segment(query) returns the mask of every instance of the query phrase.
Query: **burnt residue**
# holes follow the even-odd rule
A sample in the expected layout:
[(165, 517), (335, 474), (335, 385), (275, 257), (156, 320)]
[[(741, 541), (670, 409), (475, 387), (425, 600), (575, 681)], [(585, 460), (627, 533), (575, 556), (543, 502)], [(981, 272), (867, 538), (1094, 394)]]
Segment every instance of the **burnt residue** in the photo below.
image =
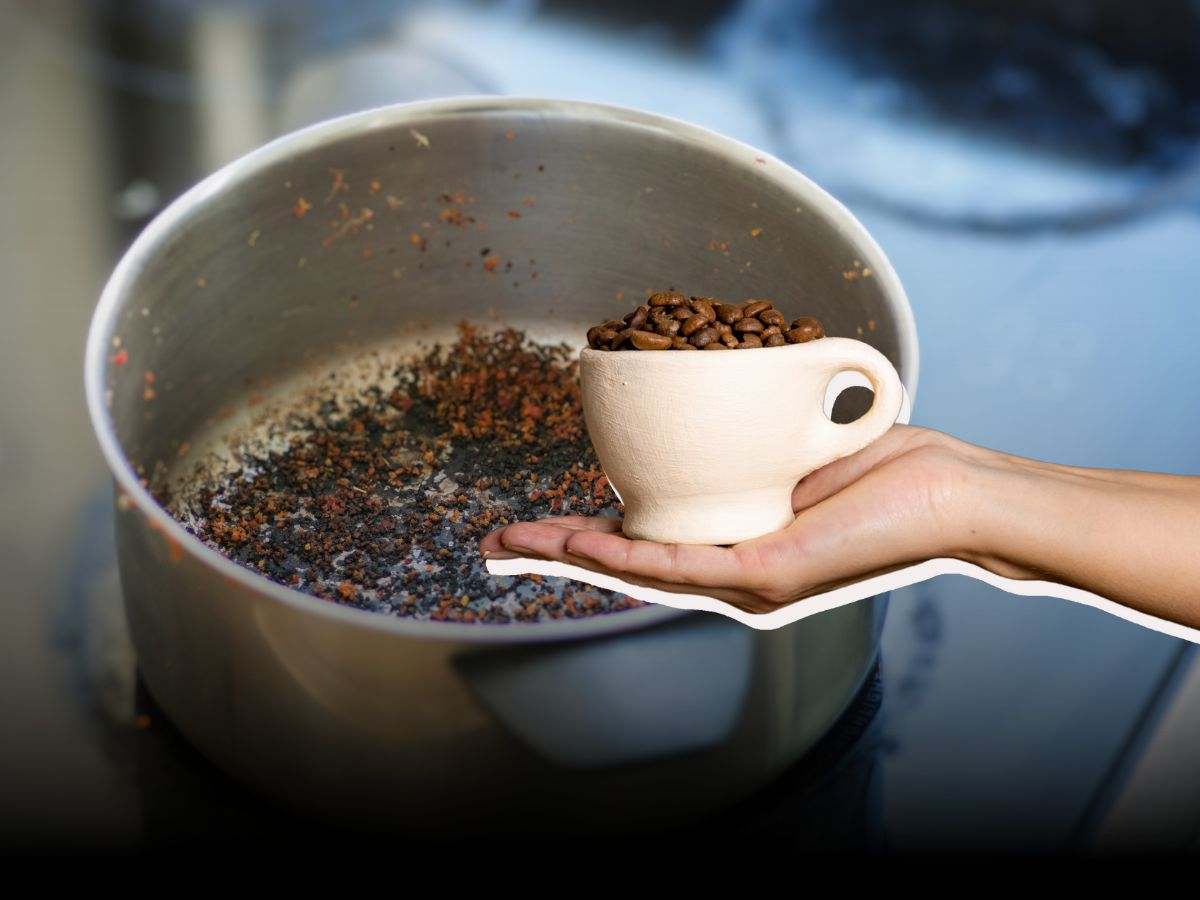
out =
[(171, 507), (192, 532), (231, 558), (277, 582), (330, 601), (399, 616), (470, 623), (528, 621), (588, 616), (642, 605), (624, 595), (539, 576), (493, 577), (485, 571), (476, 546), (486, 532), (511, 522), (559, 514), (618, 515), (619, 507), (600, 469), (583, 422), (576, 361), (568, 347), (537, 345), (512, 329), (485, 334), (463, 324), (457, 340), (401, 365), (387, 379), (346, 396), (333, 392), (287, 423), (290, 439), (281, 450), (242, 445), (236, 451), (236, 465), (192, 488)]

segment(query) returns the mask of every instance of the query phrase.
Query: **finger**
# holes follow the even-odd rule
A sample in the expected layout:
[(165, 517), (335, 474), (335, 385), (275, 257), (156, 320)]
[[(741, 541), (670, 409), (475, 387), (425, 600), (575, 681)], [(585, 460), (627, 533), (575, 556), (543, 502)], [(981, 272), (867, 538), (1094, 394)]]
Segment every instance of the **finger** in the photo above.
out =
[[(548, 517), (537, 522), (575, 530), (619, 531), (621, 527), (621, 519), (605, 516), (572, 516)], [(516, 524), (530, 524), (528, 523), (516, 523), (494, 530), (482, 539), (479, 546), (480, 552), (485, 558), (513, 558), (519, 554), (505, 548), (501, 535), (507, 528), (515, 527)]]
[(563, 543), (568, 535), (576, 532), (599, 533), (609, 533), (619, 530), (621, 521), (596, 517), (561, 517), (530, 522), (514, 523), (494, 533), (502, 549), (518, 552), (527, 552), (549, 558), (559, 558), (564, 553)]
[(515, 558), (518, 554), (512, 553), (504, 548), (500, 540), (500, 536), (504, 528), (500, 528), (493, 531), (488, 534), (480, 541), (479, 548), (480, 554), (486, 559)]
[(797, 512), (817, 504), (853, 483), (875, 468), (926, 441), (936, 439), (938, 433), (917, 427), (902, 425), (895, 425), (879, 439), (860, 451), (835, 461), (811, 473), (798, 483), (792, 493), (792, 508)]
[(677, 590), (683, 587), (720, 588), (749, 588), (762, 579), (743, 568), (736, 552), (730, 548), (702, 545), (663, 544), (647, 541), (633, 541), (617, 533), (596, 530), (564, 528), (546, 521), (512, 524), (498, 534), (501, 547), (510, 551), (578, 564), (582, 561), (592, 564), (593, 568), (614, 574), (652, 580)]
[(589, 533), (572, 528), (550, 523), (537, 521), (515, 523), (503, 529), (498, 535), (500, 543), (505, 550), (538, 558), (562, 560), (566, 558), (565, 542), (572, 535), (578, 533)]
[(564, 550), (572, 557), (590, 561), (609, 571), (623, 576), (630, 575), (670, 584), (706, 588), (752, 589), (762, 580), (761, 573), (749, 571), (733, 548), (705, 545), (664, 544), (655, 542), (629, 539), (619, 534), (590, 531), (577, 531), (566, 536)]
[(537, 520), (538, 522), (566, 527), (578, 530), (589, 530), (609, 532), (617, 532), (621, 530), (622, 522), (620, 518), (609, 516), (594, 516), (568, 515), (567, 516), (547, 517)]
[[(625, 538), (594, 531), (565, 531), (557, 536), (522, 530), (521, 537), (523, 542), (536, 543), (536, 547), (526, 549), (527, 554), (563, 561), (586, 570), (614, 577), (627, 584), (652, 588), (669, 593), (701, 595), (721, 600), (748, 612), (761, 613), (774, 609), (775, 605), (750, 590), (665, 580), (636, 571), (616, 570), (580, 553), (572, 552), (566, 545), (590, 541), (592, 537), (610, 537), (626, 543), (650, 543), (646, 542), (632, 542)], [(556, 538), (561, 538), (562, 543), (558, 543)], [(705, 548), (716, 550), (725, 548)]]
[[(630, 544), (647, 544), (651, 542), (635, 542), (601, 530), (561, 527), (548, 519), (537, 522), (513, 524), (488, 535), (482, 547), (486, 546), (490, 559), (494, 553), (511, 558), (518, 556), (558, 560), (595, 572), (615, 577), (629, 584), (644, 586), (671, 593), (693, 594), (698, 593), (721, 600), (749, 612), (759, 613), (770, 611), (775, 605), (751, 591), (728, 587), (664, 580), (639, 571), (619, 570), (607, 567), (598, 561), (568, 550), (567, 544), (581, 540), (586, 544), (588, 536), (607, 537)], [(727, 552), (726, 548), (688, 548)], [(595, 517), (587, 517), (586, 521), (592, 525)], [(669, 545), (650, 545), (663, 548)]]
[[(618, 535), (600, 530), (567, 528), (545, 521), (528, 523), (516, 523), (488, 536), (507, 552), (523, 556), (561, 561), (603, 574), (614, 576), (625, 582), (673, 593), (701, 593), (724, 601), (750, 612), (764, 612), (774, 607), (752, 592), (733, 586), (699, 585), (693, 579), (676, 581), (653, 576), (652, 571), (667, 573), (665, 569), (650, 567), (617, 570), (581, 553), (570, 552), (568, 545), (582, 540), (585, 546), (590, 538), (607, 538), (613, 541), (666, 549), (669, 545), (659, 545), (648, 542), (634, 542)], [(728, 552), (726, 548), (697, 547), (688, 549), (687, 557), (697, 556), (693, 551), (706, 550)]]

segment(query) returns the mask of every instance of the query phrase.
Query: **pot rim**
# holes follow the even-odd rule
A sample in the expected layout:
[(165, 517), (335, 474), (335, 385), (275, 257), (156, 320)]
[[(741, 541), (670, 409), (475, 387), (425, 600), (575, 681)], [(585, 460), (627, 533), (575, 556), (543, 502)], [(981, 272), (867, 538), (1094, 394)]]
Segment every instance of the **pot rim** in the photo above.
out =
[(915, 396), (918, 360), (915, 320), (901, 284), (887, 257), (862, 224), (838, 201), (800, 173), (766, 153), (701, 127), (665, 116), (619, 106), (577, 101), (511, 97), (481, 96), (426, 101), (375, 108), (320, 122), (277, 138), (213, 172), (173, 201), (146, 226), (121, 258), (102, 291), (90, 323), (84, 360), (85, 391), (91, 425), (119, 492), (162, 534), (197, 562), (257, 593), (301, 612), (315, 614), (343, 624), (406, 636), (463, 643), (533, 643), (594, 638), (648, 627), (695, 613), (659, 605), (582, 619), (566, 619), (543, 623), (460, 623), (411, 620), (334, 604), (285, 586), (234, 562), (196, 537), (155, 501), (141, 482), (119, 443), (105, 397), (109, 335), (117, 324), (122, 301), (154, 253), (210, 198), (276, 164), (329, 142), (407, 123), (465, 114), (512, 113), (568, 116), (657, 131), (672, 138), (697, 144), (735, 164), (747, 165), (833, 219), (842, 231), (856, 236), (877, 258), (872, 262), (896, 319), (909, 394)]

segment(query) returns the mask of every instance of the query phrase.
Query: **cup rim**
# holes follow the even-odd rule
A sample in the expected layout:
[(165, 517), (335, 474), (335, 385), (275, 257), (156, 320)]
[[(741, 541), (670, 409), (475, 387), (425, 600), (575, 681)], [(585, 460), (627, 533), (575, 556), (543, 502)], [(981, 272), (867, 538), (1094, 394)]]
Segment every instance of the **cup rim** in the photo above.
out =
[(894, 268), (864, 226), (838, 201), (799, 172), (765, 152), (702, 127), (662, 115), (614, 105), (578, 101), (520, 97), (468, 96), (378, 107), (319, 122), (277, 138), (208, 175), (162, 210), (139, 234), (117, 264), (104, 287), (91, 318), (84, 357), (85, 394), (92, 428), (122, 500), (193, 560), (257, 594), (299, 611), (344, 624), (407, 636), (467, 643), (536, 643), (590, 638), (644, 628), (692, 614), (687, 611), (657, 605), (595, 617), (539, 623), (458, 623), (409, 620), (334, 604), (280, 584), (235, 562), (197, 538), (154, 500), (134, 469), (119, 440), (106, 400), (109, 341), (126, 301), (148, 261), (215, 196), (229, 192), (278, 163), (335, 142), (403, 125), (465, 115), (516, 114), (581, 118), (618, 127), (638, 128), (700, 146), (736, 164), (744, 165), (837, 222), (843, 230), (855, 236), (865, 248), (897, 322), (907, 390), (915, 396), (918, 360), (917, 333), (912, 311)]

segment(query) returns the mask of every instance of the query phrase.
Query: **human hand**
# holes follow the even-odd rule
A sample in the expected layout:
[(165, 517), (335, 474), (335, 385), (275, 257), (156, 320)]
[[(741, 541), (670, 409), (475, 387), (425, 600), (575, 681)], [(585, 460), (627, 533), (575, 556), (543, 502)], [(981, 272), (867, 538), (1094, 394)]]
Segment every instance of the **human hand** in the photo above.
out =
[(667, 591), (710, 594), (752, 612), (764, 612), (842, 584), (935, 556), (949, 554), (962, 539), (967, 461), (980, 450), (940, 433), (910, 426), (896, 426), (869, 447), (812, 473), (795, 487), (792, 500), (797, 520), (781, 531), (729, 547), (665, 544), (625, 538), (620, 532), (620, 519), (572, 516), (509, 525), (486, 536), (480, 550), (487, 557), (519, 555), (563, 561)]
[(794, 523), (781, 531), (729, 547), (666, 544), (623, 538), (618, 519), (569, 517), (513, 524), (488, 535), (480, 544), (485, 556), (531, 556), (568, 562), (631, 582), (676, 592), (709, 594), (751, 612), (765, 612), (835, 587), (931, 558), (956, 557), (1012, 579), (1044, 579), (1077, 586), (1150, 614), (1198, 628), (1200, 620), (1200, 478), (1133, 471), (1078, 468), (1025, 459), (974, 446), (936, 431), (897, 425), (872, 445), (808, 475), (793, 490)]

